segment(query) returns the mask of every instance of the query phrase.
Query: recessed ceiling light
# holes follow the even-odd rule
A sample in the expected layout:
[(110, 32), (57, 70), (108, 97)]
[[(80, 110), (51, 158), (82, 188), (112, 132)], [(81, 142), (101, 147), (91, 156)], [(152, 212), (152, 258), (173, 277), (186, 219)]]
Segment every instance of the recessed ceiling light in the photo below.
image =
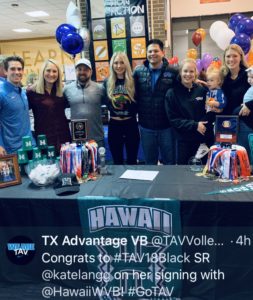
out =
[(24, 13), (32, 17), (44, 17), (49, 16), (49, 14), (43, 11), (30, 11), (32, 12), (28, 12)]
[(11, 31), (19, 32), (20, 33), (31, 32), (32, 30), (24, 28), (20, 28), (18, 29), (14, 29)]

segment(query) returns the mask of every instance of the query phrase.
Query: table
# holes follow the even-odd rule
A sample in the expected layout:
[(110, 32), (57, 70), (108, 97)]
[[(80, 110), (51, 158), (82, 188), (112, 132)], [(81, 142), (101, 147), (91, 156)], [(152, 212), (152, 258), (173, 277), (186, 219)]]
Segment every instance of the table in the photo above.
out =
[[(179, 273), (180, 268), (186, 274), (194, 274), (201, 275), (201, 271), (212, 276), (212, 280), (187, 279), (164, 283), (166, 287), (174, 287), (174, 296), (186, 300), (233, 300), (237, 299), (244, 300), (253, 299), (253, 287), (251, 283), (253, 276), (252, 244), (253, 240), (253, 197), (249, 184), (246, 192), (216, 193), (223, 189), (236, 187), (230, 183), (221, 183), (198, 177), (185, 166), (108, 166), (109, 175), (104, 176), (99, 180), (81, 185), (79, 193), (67, 196), (56, 196), (52, 188), (40, 189), (32, 185), (28, 179), (24, 177), (22, 185), (1, 189), (0, 205), (1, 245), (6, 245), (14, 236), (28, 236), (36, 244), (37, 252), (33, 260), (22, 267), (9, 262), (3, 247), (0, 252), (1, 261), (0, 270), (1, 283), (0, 288), (0, 296), (12, 295), (15, 288), (21, 296), (13, 299), (42, 299), (40, 293), (45, 284), (41, 279), (41, 273), (45, 266), (38, 262), (44, 251), (52, 251), (56, 254), (65, 253), (80, 253), (84, 247), (67, 247), (45, 246), (42, 235), (58, 235), (60, 239), (66, 236), (105, 237), (133, 238), (132, 243), (139, 236), (146, 236), (149, 242), (156, 235), (164, 237), (170, 234), (174, 237), (202, 238), (201, 245), (186, 243), (182, 245), (168, 244), (162, 248), (144, 248), (147, 253), (169, 253), (176, 256), (186, 253), (190, 255), (191, 261), (161, 264), (151, 264), (160, 270), (174, 270)], [(120, 179), (119, 177), (126, 169), (159, 170), (158, 175), (153, 182)], [(86, 255), (100, 254), (109, 249), (104, 248), (85, 246)], [(135, 265), (146, 274), (151, 265), (147, 263)], [(97, 269), (97, 265), (88, 263), (81, 266), (91, 272)], [(67, 281), (59, 283), (75, 288), (80, 282)], [(212, 238), (217, 245), (208, 245), (204, 239)], [(109, 211), (107, 220), (101, 221), (104, 211)], [(204, 252), (209, 256), (209, 262), (204, 263)], [(105, 266), (118, 270), (113, 263)], [(148, 282), (139, 280), (137, 285), (146, 284)], [(62, 265), (57, 267), (63, 270), (67, 265)], [(138, 299), (124, 296), (122, 299)], [(120, 268), (128, 268), (123, 263)], [(32, 287), (32, 297), (28, 297)], [(88, 296), (83, 299), (94, 299)], [(124, 224), (126, 215), (128, 222)], [(170, 299), (159, 297), (154, 299)], [(152, 222), (147, 219), (152, 216)], [(201, 257), (201, 262), (195, 262)], [(46, 266), (54, 267), (52, 263)], [(94, 228), (95, 224), (101, 227)], [(197, 252), (200, 256), (195, 258)], [(116, 253), (118, 249), (112, 249)], [(73, 265), (68, 269), (74, 269)], [(150, 288), (145, 286), (146, 291)], [(158, 283), (153, 281), (153, 285)]]

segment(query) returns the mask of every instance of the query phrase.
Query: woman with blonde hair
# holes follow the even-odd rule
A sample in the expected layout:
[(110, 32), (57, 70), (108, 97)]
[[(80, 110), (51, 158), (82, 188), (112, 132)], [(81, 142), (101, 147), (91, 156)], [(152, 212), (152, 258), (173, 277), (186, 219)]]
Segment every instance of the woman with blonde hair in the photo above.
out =
[(174, 130), (176, 139), (176, 163), (180, 165), (188, 164), (190, 158), (194, 156), (202, 140), (206, 133), (206, 127), (207, 121), (202, 121), (205, 117), (205, 102), (207, 90), (195, 82), (197, 78), (197, 69), (195, 60), (189, 58), (184, 60), (180, 67), (178, 80), (175, 83), (174, 87), (167, 91), (165, 99), (165, 107), (168, 118)]
[(70, 131), (67, 119), (65, 115), (65, 108), (67, 107), (67, 103), (64, 99), (62, 89), (62, 73), (59, 65), (54, 59), (48, 59), (43, 64), (40, 70), (37, 82), (27, 89), (27, 94), (29, 105), (33, 112), (34, 118), (34, 123), (35, 135), (45, 134), (47, 137), (48, 145), (54, 145), (56, 149), (57, 153), (59, 153), (61, 144), (65, 142), (71, 141)]
[(108, 78), (104, 83), (106, 94), (106, 98), (105, 102), (110, 113), (110, 119), (108, 127), (108, 141), (110, 150), (113, 158), (114, 164), (124, 164), (124, 146), (125, 146), (127, 158), (127, 164), (136, 164), (140, 138), (139, 133), (138, 125), (136, 117), (137, 110), (134, 98), (135, 94), (135, 88), (130, 64), (127, 55), (122, 52), (115, 52), (110, 61), (110, 74)]
[(222, 89), (227, 99), (227, 104), (222, 114), (231, 115), (240, 115), (240, 123), (238, 137), (238, 144), (246, 148), (248, 155), (250, 152), (248, 141), (248, 134), (253, 132), (253, 117), (252, 113), (253, 109), (253, 100), (243, 104), (244, 95), (250, 86), (247, 79), (247, 74), (246, 70), (248, 66), (245, 57), (244, 53), (240, 46), (236, 44), (231, 44), (224, 50), (222, 71), (224, 75), (224, 81), (222, 87)]

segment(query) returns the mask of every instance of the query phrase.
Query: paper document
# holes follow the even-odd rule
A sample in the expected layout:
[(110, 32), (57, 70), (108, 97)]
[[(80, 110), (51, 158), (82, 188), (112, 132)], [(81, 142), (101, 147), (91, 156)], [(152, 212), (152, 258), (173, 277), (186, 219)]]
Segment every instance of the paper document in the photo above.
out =
[(155, 177), (156, 177), (159, 172), (160, 171), (153, 171), (135, 170), (126, 170), (120, 177), (120, 178), (127, 179), (145, 180), (153, 181)]

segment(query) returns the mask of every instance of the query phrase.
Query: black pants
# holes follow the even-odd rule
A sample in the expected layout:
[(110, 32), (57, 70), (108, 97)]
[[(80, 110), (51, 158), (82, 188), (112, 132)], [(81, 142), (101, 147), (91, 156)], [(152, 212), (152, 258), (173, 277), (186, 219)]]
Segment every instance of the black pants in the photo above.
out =
[(205, 118), (201, 121), (206, 121), (209, 123), (205, 124), (206, 130), (204, 137), (203, 135), (200, 142), (203, 143), (207, 144), (209, 147), (213, 145), (214, 143), (214, 128), (213, 124), (215, 121), (216, 117), (216, 113), (209, 111), (211, 112), (207, 112)]
[(139, 146), (140, 138), (138, 124), (135, 118), (124, 120), (118, 120), (110, 119), (108, 127), (108, 142), (114, 163), (117, 165), (124, 164), (124, 147), (125, 145), (127, 159), (126, 160), (129, 165), (137, 164), (137, 157)]
[(190, 159), (195, 156), (196, 153), (200, 144), (198, 141), (191, 141), (177, 140), (176, 143), (176, 163), (179, 165), (188, 165)]

